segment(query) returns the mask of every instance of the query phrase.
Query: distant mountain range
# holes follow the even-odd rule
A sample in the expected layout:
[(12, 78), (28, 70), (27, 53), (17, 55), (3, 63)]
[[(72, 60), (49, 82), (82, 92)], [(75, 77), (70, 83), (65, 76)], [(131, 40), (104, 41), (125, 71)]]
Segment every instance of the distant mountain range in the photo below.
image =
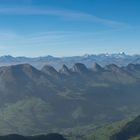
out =
[(80, 63), (75, 63), (70, 69), (65, 65), (61, 66), (60, 70), (56, 70), (53, 66), (47, 65), (43, 66), (40, 70), (36, 68), (29, 64), (23, 64), (7, 66), (0, 67), (0, 135), (7, 134), (16, 133), (26, 135), (45, 133), (61, 130), (62, 129), (79, 127), (88, 125), (93, 124), (95, 128), (107, 123), (116, 121), (130, 116), (134, 116), (140, 113), (140, 101), (139, 103), (140, 95), (139, 93), (140, 89), (140, 64), (129, 64), (126, 66), (119, 66), (112, 64), (102, 66), (96, 63), (88, 68), (84, 64)]
[(69, 67), (73, 67), (71, 66), (75, 64), (73, 63), (82, 63), (86, 65), (87, 67), (91, 67), (95, 62), (103, 66), (110, 64), (115, 64), (119, 66), (125, 66), (130, 63), (135, 63), (133, 64), (140, 63), (140, 55), (128, 55), (122, 52), (123, 53), (111, 54), (105, 53), (107, 54), (89, 55), (87, 54), (82, 56), (64, 57), (55, 57), (51, 56), (37, 57), (33, 58), (25, 57), (13, 57), (9, 55), (3, 56), (0, 57), (0, 66), (9, 65), (17, 64), (28, 63), (34, 66), (35, 67), (40, 69), (42, 66), (47, 64), (52, 66), (56, 68), (56, 69), (60, 69), (60, 67), (64, 64), (65, 64)]

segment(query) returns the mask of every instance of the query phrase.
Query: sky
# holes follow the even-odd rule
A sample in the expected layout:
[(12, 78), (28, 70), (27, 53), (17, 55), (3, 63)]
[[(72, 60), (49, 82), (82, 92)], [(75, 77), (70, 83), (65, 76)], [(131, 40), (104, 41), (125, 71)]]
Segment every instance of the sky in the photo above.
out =
[(111, 53), (115, 53), (124, 52), (128, 54), (140, 54), (140, 0), (0, 0), (0, 55), (27, 56), (33, 57), (38, 56), (45, 56), (49, 55), (58, 56), (71, 56), (89, 54)]

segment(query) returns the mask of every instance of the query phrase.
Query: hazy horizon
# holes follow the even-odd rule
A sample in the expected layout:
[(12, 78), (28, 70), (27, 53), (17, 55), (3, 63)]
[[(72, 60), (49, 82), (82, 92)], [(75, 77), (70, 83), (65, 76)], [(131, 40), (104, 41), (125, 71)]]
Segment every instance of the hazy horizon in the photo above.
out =
[(140, 55), (140, 53), (129, 54), (124, 52), (114, 52), (110, 53), (106, 52), (101, 52), (103, 53), (88, 53), (77, 55), (63, 55), (65, 56), (53, 55), (49, 54), (43, 55), (30, 56), (26, 55), (16, 55), (6, 54), (0, 55), (0, 57), (6, 56), (17, 57), (25, 57), (29, 58), (44, 57), (50, 57), (48, 56), (53, 57), (59, 57), (57, 58), (66, 57), (84, 57), (85, 56), (98, 55), (96, 56), (101, 55), (109, 55), (107, 56), (112, 55), (120, 55), (118, 54), (123, 55), (133, 56), (136, 55)]

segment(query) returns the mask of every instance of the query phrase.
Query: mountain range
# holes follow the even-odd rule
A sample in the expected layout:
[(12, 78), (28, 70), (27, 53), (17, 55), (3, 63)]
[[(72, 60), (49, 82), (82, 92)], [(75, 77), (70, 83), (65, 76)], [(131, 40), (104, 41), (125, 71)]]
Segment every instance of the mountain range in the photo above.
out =
[(140, 55), (128, 55), (123, 52), (120, 53), (113, 54), (109, 54), (109, 53), (94, 55), (96, 54), (90, 54), (92, 55), (87, 54), (82, 56), (78, 56), (64, 57), (55, 57), (48, 55), (49, 56), (35, 57), (26, 57), (22, 56), (18, 57), (14, 57), (9, 55), (1, 56), (0, 59), (0, 66), (18, 64), (26, 63), (30, 64), (35, 67), (39, 69), (40, 69), (46, 64), (50, 65), (56, 68), (57, 70), (60, 69), (63, 64), (65, 64), (69, 67), (71, 67), (76, 63), (82, 63), (86, 65), (87, 67), (91, 67), (95, 62), (103, 66), (114, 63), (115, 64), (119, 66), (125, 66), (129, 64), (130, 63), (135, 63), (133, 64), (140, 63)]
[(127, 117), (135, 116), (140, 113), (140, 105), (139, 100), (140, 96), (139, 92), (140, 88), (140, 64), (129, 64), (126, 66), (118, 66), (114, 64), (110, 64), (103, 67), (96, 63), (90, 68), (81, 63), (76, 63), (70, 68), (63, 64), (59, 71), (53, 67), (49, 65), (43, 66), (40, 70), (36, 68), (29, 64), (21, 64), (8, 66), (4, 66), (0, 67), (0, 134), (3, 135), (16, 133), (24, 135), (39, 134), (53, 132), (59, 132), (59, 130), (63, 129), (87, 126), (88, 125), (93, 124), (94, 128), (101, 126), (107, 123), (109, 123), (123, 119)]

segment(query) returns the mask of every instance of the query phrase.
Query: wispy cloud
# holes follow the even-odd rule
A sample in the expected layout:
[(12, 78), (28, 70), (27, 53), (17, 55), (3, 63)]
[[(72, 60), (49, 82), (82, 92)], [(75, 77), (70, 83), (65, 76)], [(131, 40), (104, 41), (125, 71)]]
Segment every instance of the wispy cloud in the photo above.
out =
[(96, 42), (104, 40), (106, 35), (111, 34), (117, 31), (118, 30), (112, 29), (110, 30), (98, 31), (94, 32), (90, 32), (74, 31), (61, 31), (43, 32), (39, 32), (31, 34), (23, 35), (9, 32), (0, 32), (0, 46), (7, 46), (8, 49), (15, 47), (18, 49), (22, 48), (21, 47), (25, 48), (40, 47), (45, 47), (49, 48), (52, 46), (56, 47), (60, 47), (61, 45), (65, 45), (65, 47), (69, 46), (71, 44), (77, 44), (86, 43), (84, 44), (91, 42), (94, 44), (94, 42)]
[(1, 14), (8, 15), (39, 15), (54, 16), (64, 18), (71, 20), (77, 20), (88, 21), (95, 22), (108, 25), (113, 26), (123, 26), (126, 24), (119, 22), (103, 18), (98, 17), (94, 15), (82, 12), (74, 11), (63, 9), (54, 9), (48, 8), (32, 7), (0, 7), (0, 14), (3, 15)]
[(70, 39), (74, 40), (82, 38), (86, 39), (85, 40), (89, 38), (94, 39), (100, 38), (109, 34), (113, 34), (122, 31), (121, 29), (108, 29), (104, 30), (99, 30), (92, 32), (94, 31), (69, 31), (71, 30), (63, 31), (50, 31), (40, 32), (36, 32), (28, 34), (19, 34), (15, 32), (6, 32), (0, 31), (0, 42), (5, 41), (7, 42), (12, 41), (21, 43), (21, 42), (25, 43), (29, 43), (30, 44), (34, 42), (35, 43), (40, 42), (44, 43), (45, 41), (46, 43), (50, 42), (54, 43), (55, 41), (59, 42), (63, 41), (62, 42), (67, 39), (72, 40)]
[[(101, 32), (93, 32), (95, 33), (90, 32), (86, 32), (70, 31), (59, 31), (61, 32), (55, 31), (51, 31), (53, 32), (42, 32), (31, 34), (24, 35), (13, 33), (12, 35), (11, 31), (9, 34), (8, 32), (2, 33), (1, 31), (0, 36), (0, 55), (8, 54), (15, 55), (23, 55), (34, 56), (52, 54), (50, 55), (62, 56), (65, 54), (70, 55), (74, 53), (75, 52), (71, 52), (70, 54), (68, 53), (74, 49), (69, 48), (74, 47), (77, 52), (80, 53), (80, 51), (85, 52), (81, 50), (83, 50), (87, 44), (94, 44), (94, 43), (103, 41), (102, 37), (101, 39), (100, 36), (100, 35), (105, 33)], [(101, 34), (98, 36), (96, 35)], [(78, 49), (81, 48), (80, 50)]]
[[(105, 47), (109, 50), (108, 47), (113, 48), (111, 47), (117, 43), (113, 41), (115, 43), (110, 43), (111, 39), (111, 36), (113, 36), (115, 32), (115, 34), (122, 33), (122, 30), (115, 29), (111, 29), (109, 30), (103, 30), (92, 32), (84, 31), (86, 32), (80, 31), (58, 31), (42, 32), (38, 32), (30, 34), (21, 34), (13, 32), (0, 32), (0, 55), (8, 54), (17, 55), (36, 56), (41, 55), (45, 55), (49, 54), (58, 56), (69, 55), (74, 55), (86, 53), (91, 52), (96, 53), (104, 51)], [(118, 46), (117, 45), (116, 50), (118, 49), (119, 50)], [(106, 42), (110, 42), (106, 44)]]
[(14, 33), (10, 32), (0, 32), (0, 41), (9, 41), (15, 39), (19, 38), (18, 37), (18, 35)]

